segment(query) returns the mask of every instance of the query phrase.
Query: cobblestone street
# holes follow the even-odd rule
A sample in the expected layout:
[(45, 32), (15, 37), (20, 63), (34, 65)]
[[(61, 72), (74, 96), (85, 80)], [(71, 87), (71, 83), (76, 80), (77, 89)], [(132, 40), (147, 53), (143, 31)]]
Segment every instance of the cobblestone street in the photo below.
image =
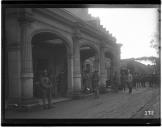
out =
[(159, 118), (160, 114), (160, 92), (159, 88), (155, 89), (149, 88), (142, 88), (138, 89), (133, 89), (133, 93), (132, 94), (128, 94), (128, 89), (127, 92), (109, 93), (101, 95), (100, 94), (100, 98), (96, 99), (92, 96), (87, 97), (83, 99), (77, 100), (73, 100), (64, 102), (56, 103), (54, 108), (47, 110), (38, 110), (30, 112), (19, 112), (7, 111), (5, 114), (6, 118), (12, 118), (27, 119), (25, 118), (39, 119), (43, 118), (44, 119), (52, 119), (73, 118), (123, 118), (150, 118), (150, 115), (149, 117), (144, 116), (144, 111), (146, 110), (150, 110), (154, 111), (155, 114), (151, 118)]

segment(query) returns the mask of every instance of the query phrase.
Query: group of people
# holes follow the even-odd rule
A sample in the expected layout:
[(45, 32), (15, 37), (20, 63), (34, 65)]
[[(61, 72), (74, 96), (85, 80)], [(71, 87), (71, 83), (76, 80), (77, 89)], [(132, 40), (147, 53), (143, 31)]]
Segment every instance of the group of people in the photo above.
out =
[[(147, 82), (148, 82), (150, 87), (152, 87), (158, 83), (158, 81), (160, 81), (158, 76), (156, 75), (142, 75), (135, 73), (133, 74), (129, 69), (127, 70), (121, 71), (121, 79), (120, 77), (121, 82), (121, 86), (123, 91), (125, 92), (127, 87), (128, 87), (130, 95), (132, 93), (132, 89), (134, 86), (137, 90), (137, 88), (145, 87), (146, 83)], [(47, 70), (44, 70), (41, 74), (39, 78), (39, 84), (41, 88), (41, 93), (43, 101), (43, 105), (45, 109), (47, 108), (51, 108), (52, 106), (52, 101), (51, 103), (52, 97), (53, 89), (56, 84), (56, 83), (52, 81), (53, 79), (52, 77), (51, 79)], [(99, 96), (99, 80), (100, 78), (97, 70), (92, 73), (86, 72), (82, 75), (83, 92), (94, 92), (95, 97), (98, 98)], [(61, 77), (65, 76), (63, 74), (65, 73), (61, 72), (58, 76), (57, 84), (60, 84), (56, 91), (58, 91), (65, 95), (65, 89), (61, 87), (65, 85), (64, 84), (63, 82), (67, 82)], [(45, 102), (47, 98), (48, 104), (48, 106), (47, 107)], [(116, 81), (114, 77), (112, 81)], [(93, 86), (90, 86), (91, 85)]]
[[(64, 78), (61, 78), (65, 75), (64, 74), (62, 71), (58, 76), (56, 82), (53, 82), (53, 77), (52, 79), (47, 70), (43, 70), (39, 78), (39, 85), (41, 89), (41, 96), (43, 103), (44, 110), (45, 109), (51, 109), (49, 108), (53, 107), (52, 102), (52, 96), (54, 87), (56, 89), (54, 86), (56, 86), (56, 84), (59, 84), (57, 88), (57, 91), (61, 93), (61, 95), (65, 95), (65, 89), (61, 86), (65, 86), (64, 83), (66, 82)], [(92, 87), (95, 97), (98, 98), (99, 96), (99, 76), (98, 71), (94, 71), (91, 77), (92, 81)], [(85, 87), (86, 90), (89, 86), (89, 83), (87, 81), (87, 87)], [(46, 107), (46, 104), (46, 98), (48, 102)]]
[[(52, 82), (49, 78), (47, 70), (45, 70), (41, 73), (40, 77), (39, 81), (41, 81), (39, 83), (41, 91), (42, 98), (43, 102), (43, 105), (44, 109), (48, 108), (49, 110), (52, 106), (52, 98), (51, 100), (52, 96), (52, 90), (53, 86)], [(46, 108), (46, 97), (48, 101), (48, 105)]]
[(125, 92), (127, 86), (129, 89), (129, 93), (132, 93), (132, 88), (137, 88), (135, 89), (142, 88), (146, 87), (146, 83), (149, 87), (156, 87), (158, 84), (159, 86), (160, 78), (159, 76), (161, 75), (153, 74), (144, 74), (132, 73), (129, 69), (127, 70), (121, 71), (121, 86), (124, 92)]
[(124, 70), (126, 71), (122, 71), (121, 74), (121, 85), (124, 92), (126, 91), (126, 87), (128, 87), (130, 95), (132, 93), (133, 81), (133, 76), (130, 70)]
[(160, 81), (160, 77), (159, 76), (161, 75), (155, 74), (139, 74), (135, 73), (134, 76), (134, 78), (133, 83), (135, 88), (141, 88), (146, 86), (146, 82), (149, 86), (150, 87), (154, 87), (158, 85), (159, 85)]
[(91, 73), (87, 71), (86, 71), (82, 74), (82, 78), (83, 92), (85, 93), (89, 93), (94, 92), (96, 98), (100, 97), (99, 96), (99, 75), (97, 70), (95, 71), (92, 73)]
[[(42, 99), (43, 103), (44, 110), (45, 109), (53, 107), (52, 104), (52, 97), (55, 96), (56, 96), (56, 91), (57, 92), (59, 92), (59, 94), (57, 94), (58, 95), (64, 96), (67, 94), (65, 93), (66, 89), (65, 82), (66, 82), (64, 77), (65, 77), (64, 73), (63, 71), (58, 74), (56, 78), (48, 72), (49, 71), (45, 69), (45, 70), (42, 71), (39, 76), (38, 80), (37, 84), (38, 82), (39, 94)], [(46, 104), (46, 98), (48, 102), (46, 107)]]

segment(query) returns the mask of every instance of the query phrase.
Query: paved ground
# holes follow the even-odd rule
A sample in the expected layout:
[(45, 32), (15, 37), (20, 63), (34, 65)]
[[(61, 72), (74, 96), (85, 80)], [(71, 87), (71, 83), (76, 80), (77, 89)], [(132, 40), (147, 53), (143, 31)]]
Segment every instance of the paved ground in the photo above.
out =
[(151, 117), (154, 118), (158, 118), (160, 115), (160, 102), (159, 104), (160, 98), (159, 93), (160, 89), (143, 88), (136, 90), (134, 89), (132, 94), (128, 94), (128, 92), (109, 93), (102, 95), (101, 95), (99, 99), (96, 99), (92, 96), (83, 99), (77, 100), (68, 101), (55, 104), (55, 107), (49, 110), (38, 110), (30, 112), (17, 112), (9, 111), (5, 112), (6, 118), (23, 118), (21, 119), (26, 118), (24, 119), (31, 118), (36, 118), (53, 119), (74, 118), (146, 118), (148, 117), (144, 116), (144, 112), (148, 105), (149, 110), (153, 110), (155, 114)]
[(159, 91), (160, 92), (159, 90), (156, 90), (152, 97), (152, 99), (149, 99), (151, 100), (147, 102), (136, 114), (131, 117), (134, 118), (138, 118), (140, 117), (145, 119), (148, 118), (146, 119), (150, 118), (148, 119), (153, 118), (159, 118), (161, 117), (160, 112), (161, 114), (160, 109), (160, 100), (161, 102), (160, 97)]

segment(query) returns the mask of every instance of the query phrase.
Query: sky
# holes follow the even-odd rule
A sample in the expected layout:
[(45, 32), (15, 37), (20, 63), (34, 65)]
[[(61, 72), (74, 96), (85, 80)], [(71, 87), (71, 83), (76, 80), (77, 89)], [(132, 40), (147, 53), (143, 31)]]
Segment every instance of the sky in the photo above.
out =
[[(157, 54), (155, 49), (151, 47), (151, 45), (150, 41), (155, 38), (155, 36), (158, 32), (158, 16), (157, 9), (155, 8), (108, 8), (110, 9), (102, 8), (89, 8), (88, 10), (91, 15), (95, 17), (99, 17), (100, 19), (100, 24), (104, 26), (112, 35), (116, 37), (117, 41), (117, 43), (121, 43), (123, 45), (121, 48), (121, 59), (125, 59), (134, 57), (134, 58), (146, 56), (148, 57), (151, 56), (157, 56)], [(152, 64), (149, 62), (143, 62), (141, 63), (148, 64)]]

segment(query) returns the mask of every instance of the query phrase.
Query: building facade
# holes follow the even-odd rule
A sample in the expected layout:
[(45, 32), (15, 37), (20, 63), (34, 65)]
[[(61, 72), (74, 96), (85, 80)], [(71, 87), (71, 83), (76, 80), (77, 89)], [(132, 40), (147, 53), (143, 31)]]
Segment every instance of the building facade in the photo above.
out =
[(145, 74), (152, 74), (153, 72), (153, 66), (146, 65), (132, 59), (122, 59), (121, 62), (120, 67), (121, 65), (121, 69), (129, 69), (133, 72), (131, 73)]
[(100, 86), (104, 86), (108, 76), (108, 74), (111, 75), (116, 72), (117, 76), (118, 83), (120, 83), (120, 45), (116, 43), (116, 39), (112, 35), (96, 22), (94, 17), (93, 19), (88, 13), (87, 9), (81, 9), (85, 11), (76, 11), (71, 9), (59, 8), (6, 8), (5, 11), (5, 37), (6, 59), (6, 65), (5, 73), (6, 83), (5, 87), (7, 99), (32, 99), (35, 95), (35, 91), (37, 91), (36, 84), (40, 71), (47, 69), (50, 74), (52, 79), (55, 81), (60, 72), (64, 72), (64, 87), (59, 87), (55, 88), (55, 95), (60, 96), (65, 92), (66, 96), (73, 94), (80, 94), (82, 91), (82, 73), (88, 63), (94, 69), (90, 71), (98, 70), (100, 75)]

